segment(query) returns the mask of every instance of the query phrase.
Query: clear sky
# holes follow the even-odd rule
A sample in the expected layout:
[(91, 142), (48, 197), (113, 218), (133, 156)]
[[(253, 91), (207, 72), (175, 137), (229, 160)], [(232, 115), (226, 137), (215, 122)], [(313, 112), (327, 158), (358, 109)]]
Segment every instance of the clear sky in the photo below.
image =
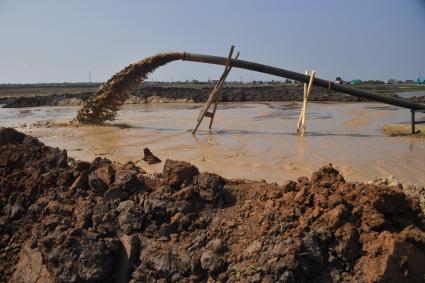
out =
[[(306, 68), (315, 68), (318, 76), (325, 79), (333, 79), (339, 75), (349, 79), (416, 79), (420, 71), (425, 76), (425, 0), (319, 0), (263, 0), (211, 0), (149, 1), (75, 0), (71, 1), (47, 0), (0, 0), (0, 83), (63, 82), (89, 81), (89, 70), (94, 81), (103, 81), (130, 63), (162, 51), (183, 51), (226, 56), (230, 45), (234, 44), (241, 53), (240, 58), (301, 72)], [(161, 68), (152, 75), (153, 80), (217, 79), (223, 67), (187, 62), (177, 62)], [(229, 80), (269, 80), (278, 78), (258, 73), (233, 69), (229, 76)]]

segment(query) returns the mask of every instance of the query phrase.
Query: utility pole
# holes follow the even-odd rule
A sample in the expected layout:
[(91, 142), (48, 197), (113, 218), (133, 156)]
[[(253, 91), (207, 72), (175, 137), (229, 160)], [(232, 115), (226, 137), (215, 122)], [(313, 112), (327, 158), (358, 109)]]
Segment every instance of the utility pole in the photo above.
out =
[(89, 70), (89, 82), (92, 83), (91, 72)]

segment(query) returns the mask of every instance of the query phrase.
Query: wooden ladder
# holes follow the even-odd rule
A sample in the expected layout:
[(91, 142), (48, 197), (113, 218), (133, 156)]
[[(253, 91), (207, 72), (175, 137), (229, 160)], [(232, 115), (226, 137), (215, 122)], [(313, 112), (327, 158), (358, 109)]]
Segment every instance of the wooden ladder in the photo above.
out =
[[(192, 134), (195, 134), (201, 123), (205, 117), (209, 117), (210, 119), (209, 129), (211, 129), (217, 108), (218, 102), (218, 98), (223, 86), (226, 79), (229, 73), (232, 68), (230, 65), (234, 49), (233, 44), (230, 49), (225, 68), (222, 75), (209, 96), (198, 117), (196, 126), (192, 132)], [(209, 112), (209, 107), (214, 103), (212, 112)], [(234, 59), (237, 60), (239, 56), (239, 51)]]

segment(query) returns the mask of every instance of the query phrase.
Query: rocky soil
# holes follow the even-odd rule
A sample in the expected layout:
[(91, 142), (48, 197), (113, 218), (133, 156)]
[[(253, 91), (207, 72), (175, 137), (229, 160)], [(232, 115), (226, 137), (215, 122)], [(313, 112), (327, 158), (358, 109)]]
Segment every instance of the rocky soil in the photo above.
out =
[(309, 178), (301, 177), (282, 185), (243, 180), (227, 180), (217, 175), (200, 171), (187, 162), (166, 160), (161, 176), (151, 177), (133, 163), (120, 164), (99, 158), (90, 163), (70, 159), (64, 150), (47, 147), (36, 139), (9, 128), (0, 128), (0, 281), (7, 282), (249, 282), (423, 282), (425, 266), (425, 231), (424, 216), (416, 199), (405, 194), (401, 185), (348, 183), (332, 165), (323, 166)]

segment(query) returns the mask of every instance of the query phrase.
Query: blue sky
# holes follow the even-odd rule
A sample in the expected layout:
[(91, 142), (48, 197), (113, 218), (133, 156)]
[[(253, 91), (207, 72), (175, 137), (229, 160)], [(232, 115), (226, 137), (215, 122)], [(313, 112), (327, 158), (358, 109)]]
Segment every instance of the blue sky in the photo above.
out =
[[(203, 1), (198, 0), (162, 1), (75, 0), (71, 1), (47, 0), (0, 0), (0, 83), (63, 82), (89, 81), (89, 70), (94, 81), (103, 81), (130, 63), (162, 51), (184, 51), (226, 56), (230, 45), (234, 44), (241, 53), (240, 58), (301, 72), (306, 68), (316, 69), (318, 77), (326, 79), (344, 75), (346, 79), (415, 79), (420, 71), (425, 76), (425, 0), (360, 0), (356, 1), (332, 0), (263, 1), (243, 0), (225, 0)], [(186, 62), (177, 62), (161, 68), (152, 75), (151, 79), (158, 80), (215, 79), (222, 73), (222, 67)], [(278, 78), (253, 72), (233, 69), (229, 76), (229, 80), (269, 80)]]

